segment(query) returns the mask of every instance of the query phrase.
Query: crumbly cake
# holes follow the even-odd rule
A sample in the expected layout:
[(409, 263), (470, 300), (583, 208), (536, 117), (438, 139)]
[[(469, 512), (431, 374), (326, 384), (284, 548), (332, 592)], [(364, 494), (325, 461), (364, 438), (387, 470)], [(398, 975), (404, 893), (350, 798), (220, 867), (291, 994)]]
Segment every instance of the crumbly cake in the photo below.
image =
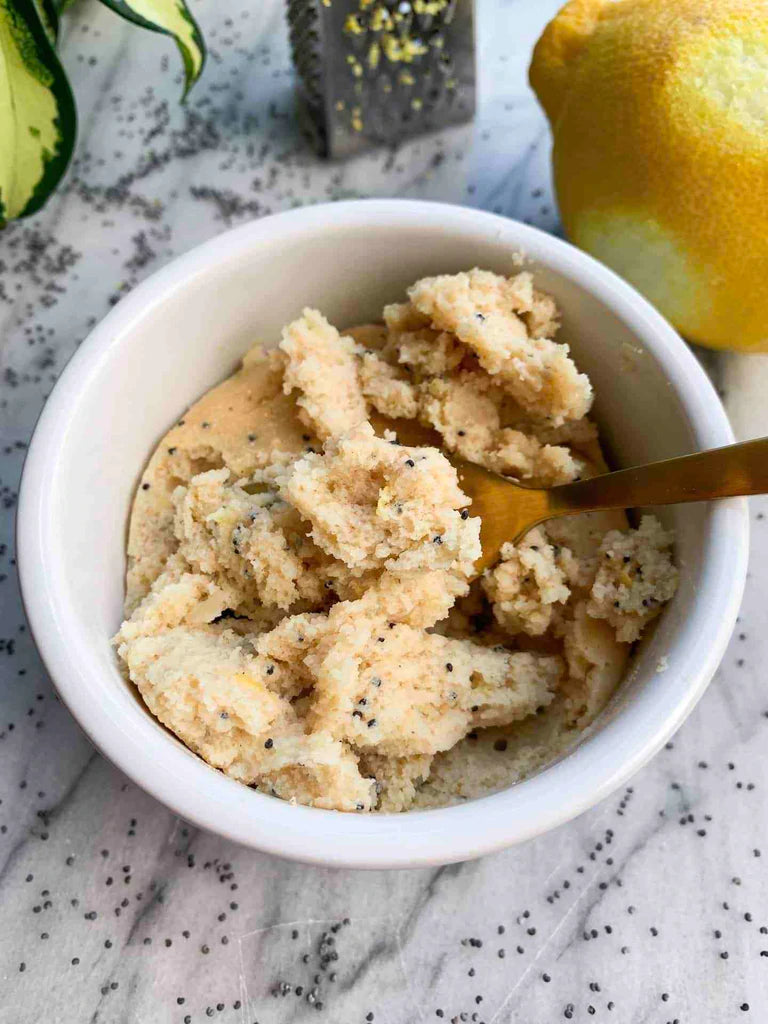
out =
[(435, 448), (411, 448), (375, 434), (367, 419), (372, 411), (421, 421), (440, 432), (446, 450), (533, 485), (550, 486), (605, 470), (595, 427), (588, 416), (593, 387), (558, 339), (558, 307), (524, 271), (508, 278), (478, 269), (416, 281), (403, 302), (385, 306), (382, 323), (341, 332), (311, 308), (285, 328), (277, 350), (255, 345), (234, 375), (200, 399), (171, 429), (150, 458), (136, 493), (129, 530), (125, 620), (115, 640), (120, 660), (151, 712), (208, 763), (247, 785), (290, 801), (344, 811), (401, 811), (467, 799), (513, 783), (558, 756), (601, 711), (625, 671), (631, 645), (674, 593), (678, 577), (671, 558), (672, 536), (650, 515), (633, 531), (622, 513), (594, 513), (551, 523), (502, 548), (500, 563), (472, 582), (472, 566), (480, 554), (479, 522), (449, 460)]

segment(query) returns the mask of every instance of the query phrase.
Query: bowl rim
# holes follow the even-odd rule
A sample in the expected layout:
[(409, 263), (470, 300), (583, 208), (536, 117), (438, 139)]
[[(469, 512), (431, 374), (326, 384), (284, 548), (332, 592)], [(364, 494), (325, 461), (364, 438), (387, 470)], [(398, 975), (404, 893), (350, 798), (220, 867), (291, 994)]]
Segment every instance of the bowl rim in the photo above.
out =
[(717, 394), (697, 360), (667, 321), (634, 289), (605, 266), (568, 243), (531, 226), (487, 212), (449, 204), (403, 199), (365, 199), (321, 204), (276, 214), (230, 229), (172, 260), (122, 299), (91, 332), (64, 369), (38, 419), (24, 464), (17, 513), (17, 558), (23, 604), (37, 648), (61, 698), (97, 748), (138, 785), (192, 824), (263, 852), (325, 866), (367, 868), (416, 867), (470, 859), (534, 837), (581, 814), (621, 786), (661, 748), (694, 707), (718, 667), (736, 621), (746, 577), (749, 525), (746, 499), (729, 499), (711, 506), (702, 572), (709, 580), (685, 625), (686, 644), (675, 641), (676, 668), (661, 675), (662, 684), (646, 690), (567, 756), (526, 781), (496, 793), (445, 808), (380, 815), (354, 815), (297, 806), (259, 794), (217, 772), (158, 729), (167, 750), (157, 749), (169, 771), (157, 772), (157, 762), (143, 759), (140, 739), (117, 729), (108, 715), (80, 689), (80, 676), (88, 670), (88, 650), (75, 662), (64, 627), (68, 611), (45, 571), (57, 538), (44, 519), (47, 470), (66, 441), (66, 421), (105, 353), (114, 345), (124, 344), (137, 320), (194, 278), (260, 243), (323, 229), (440, 224), (454, 235), (505, 240), (576, 283), (613, 311), (641, 340), (668, 377), (701, 449), (733, 443), (733, 433)]

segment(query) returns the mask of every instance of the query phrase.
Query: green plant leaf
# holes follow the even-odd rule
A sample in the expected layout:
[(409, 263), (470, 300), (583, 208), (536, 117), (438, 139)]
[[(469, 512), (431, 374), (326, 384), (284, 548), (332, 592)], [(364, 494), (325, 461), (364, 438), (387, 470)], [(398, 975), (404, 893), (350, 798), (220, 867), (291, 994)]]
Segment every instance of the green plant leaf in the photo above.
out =
[(38, 13), (34, 0), (0, 0), (0, 225), (13, 218), (32, 214), (40, 208), (64, 174), (72, 152), (76, 135), (76, 113), (71, 89)]
[(184, 97), (200, 76), (205, 60), (205, 44), (199, 29), (183, 0), (102, 0), (106, 5), (125, 18), (148, 29), (174, 37), (182, 57), (185, 75)]
[(59, 22), (59, 13), (54, 0), (34, 0), (35, 5), (41, 22), (52, 45), (55, 46), (58, 40)]

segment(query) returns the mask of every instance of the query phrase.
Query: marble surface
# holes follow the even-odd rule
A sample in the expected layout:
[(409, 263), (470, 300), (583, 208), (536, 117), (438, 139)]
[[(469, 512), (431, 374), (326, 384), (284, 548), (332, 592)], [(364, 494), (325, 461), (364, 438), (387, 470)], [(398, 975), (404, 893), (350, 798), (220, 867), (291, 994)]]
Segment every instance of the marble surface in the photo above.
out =
[[(480, 108), (476, 123), (339, 166), (319, 164), (297, 136), (282, 6), (278, 0), (209, 0), (196, 6), (212, 50), (208, 70), (184, 109), (177, 105), (180, 84), (176, 55), (166, 40), (123, 25), (112, 13), (84, 0), (66, 20), (63, 52), (77, 92), (81, 123), (78, 156), (64, 187), (41, 214), (0, 234), (0, 499), (0, 922), (0, 1023), (5, 1024), (177, 1024), (215, 1020), (240, 1024), (318, 1021), (389, 1024), (441, 1020), (550, 1024), (559, 1020), (703, 1024), (768, 1019), (768, 698), (763, 684), (768, 653), (767, 606), (768, 500), (752, 502), (752, 568), (738, 630), (713, 685), (673, 741), (621, 792), (555, 833), (481, 861), (433, 870), (367, 874), (310, 868), (262, 856), (186, 826), (99, 757), (58, 702), (26, 632), (13, 569), (13, 510), (25, 446), (44, 400), (71, 352), (114, 301), (171, 257), (232, 224), (302, 203), (359, 195), (419, 196), (468, 203), (557, 229), (548, 173), (548, 129), (524, 81), (529, 48), (559, 0), (482, 0), (479, 6)], [(707, 357), (741, 437), (768, 432), (766, 359)]]

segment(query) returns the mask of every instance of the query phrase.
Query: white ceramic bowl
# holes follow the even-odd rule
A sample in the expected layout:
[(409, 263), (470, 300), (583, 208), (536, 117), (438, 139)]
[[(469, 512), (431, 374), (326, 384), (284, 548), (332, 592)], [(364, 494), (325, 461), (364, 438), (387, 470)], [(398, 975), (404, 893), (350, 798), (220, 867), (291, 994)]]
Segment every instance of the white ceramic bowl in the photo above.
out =
[(374, 200), (316, 206), (269, 217), (225, 233), (171, 263), (129, 294), (84, 341), (62, 375), (41, 416), (25, 464), (18, 516), (18, 555), (24, 601), (36, 643), (62, 698), (98, 748), (138, 784), (192, 823), (258, 849), (308, 862), (367, 868), (437, 864), (467, 859), (525, 840), (576, 816), (619, 787), (665, 743), (699, 699), (723, 655), (740, 603), (746, 569), (749, 524), (744, 499), (665, 510), (661, 518), (675, 527), (681, 576), (679, 592), (635, 657), (632, 671), (606, 712), (574, 751), (536, 776), (500, 793), (452, 807), (400, 815), (353, 815), (295, 806), (252, 791), (212, 769), (166, 732), (144, 709), (119, 672), (110, 640), (121, 620), (126, 523), (137, 477), (158, 439), (191, 402), (234, 369), (241, 354), (257, 339), (271, 342), (304, 305), (317, 306), (340, 327), (373, 318), (419, 276), (480, 266), (507, 273), (515, 269), (512, 254), (521, 249), (532, 259), (541, 286), (555, 295), (564, 313), (562, 333), (599, 395), (595, 411), (615, 462), (630, 465), (730, 443), (733, 437), (719, 399), (692, 354), (661, 316), (627, 284), (584, 253), (538, 230), (492, 215), (460, 207), (400, 200)]

